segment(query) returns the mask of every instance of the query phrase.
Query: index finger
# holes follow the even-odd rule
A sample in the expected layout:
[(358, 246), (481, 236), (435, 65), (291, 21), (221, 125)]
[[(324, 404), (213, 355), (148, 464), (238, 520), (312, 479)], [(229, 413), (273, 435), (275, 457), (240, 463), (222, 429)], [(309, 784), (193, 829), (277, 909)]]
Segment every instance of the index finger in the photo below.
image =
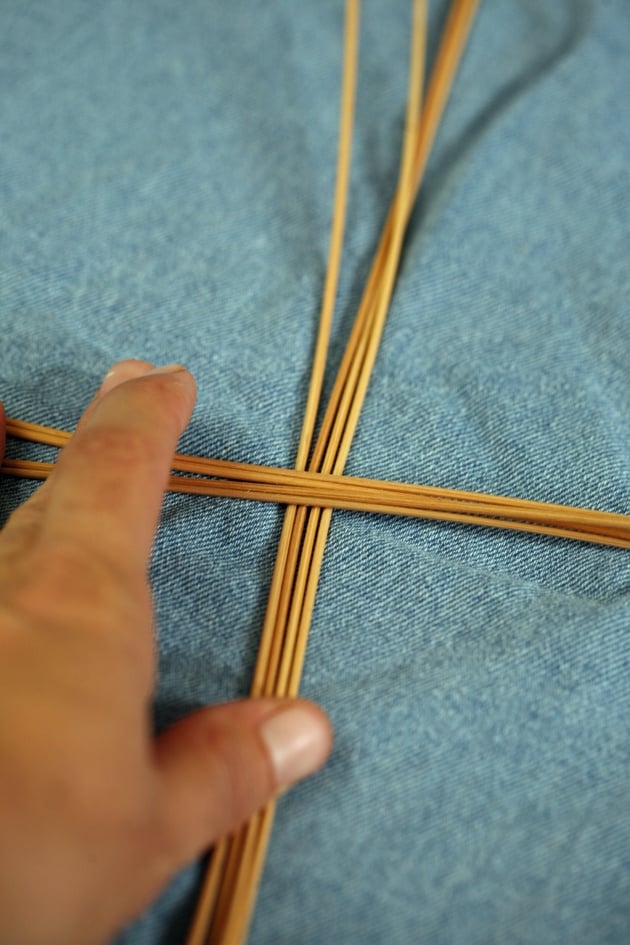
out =
[(195, 401), (195, 384), (191, 375), (180, 365), (169, 365), (120, 384), (98, 401), (61, 454), (51, 478), (42, 536), (65, 548), (104, 557), (120, 568), (146, 570), (174, 452), (179, 438), (190, 418)]

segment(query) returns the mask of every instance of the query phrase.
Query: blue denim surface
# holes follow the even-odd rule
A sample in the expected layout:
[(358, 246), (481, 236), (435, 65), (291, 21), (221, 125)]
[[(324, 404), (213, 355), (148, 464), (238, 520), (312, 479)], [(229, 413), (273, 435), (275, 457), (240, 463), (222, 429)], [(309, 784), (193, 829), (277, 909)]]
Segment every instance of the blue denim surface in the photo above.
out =
[[(628, 552), (472, 528), (335, 513), (316, 608), (302, 691), (327, 707), (337, 730), (336, 748), (327, 769), (282, 800), (251, 935), (251, 945), (417, 945), (535, 945), (621, 945), (630, 941), (629, 682), (630, 560)], [(326, 257), (335, 160), (342, 18), (341, 2), (110, 0), (4, 0), (0, 41), (0, 392), (10, 415), (71, 428), (111, 361), (128, 356), (185, 363), (199, 379), (199, 402), (181, 448), (212, 456), (290, 466), (295, 452)], [(348, 468), (354, 474), (489, 491), (630, 512), (630, 296), (628, 62), (630, 8), (625, 0), (485, 0), (478, 18), (412, 222), (390, 318)], [(160, 727), (200, 705), (247, 692), (282, 517), (276, 507), (197, 497), (167, 497), (153, 564), (161, 655), (155, 719)], [(409, 4), (365, 2), (352, 190), (332, 357), (338, 363), (395, 179), (405, 94)], [(200, 869), (192, 867), (176, 879), (152, 910), (118, 938), (118, 945), (174, 945), (183, 939)], [(33, 488), (4, 480), (1, 495), (3, 517)], [(431, 8), (432, 49), (447, 5)]]

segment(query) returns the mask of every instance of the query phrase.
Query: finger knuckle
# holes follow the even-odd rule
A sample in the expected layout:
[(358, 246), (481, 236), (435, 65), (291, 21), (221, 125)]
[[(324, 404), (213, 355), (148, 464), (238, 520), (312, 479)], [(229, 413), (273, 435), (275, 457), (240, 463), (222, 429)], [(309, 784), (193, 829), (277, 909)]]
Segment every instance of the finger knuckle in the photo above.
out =
[(81, 439), (81, 453), (86, 462), (102, 463), (105, 458), (108, 463), (120, 467), (132, 467), (151, 460), (154, 449), (153, 445), (154, 439), (150, 432), (135, 428), (109, 425), (107, 426), (96, 426), (83, 432)]

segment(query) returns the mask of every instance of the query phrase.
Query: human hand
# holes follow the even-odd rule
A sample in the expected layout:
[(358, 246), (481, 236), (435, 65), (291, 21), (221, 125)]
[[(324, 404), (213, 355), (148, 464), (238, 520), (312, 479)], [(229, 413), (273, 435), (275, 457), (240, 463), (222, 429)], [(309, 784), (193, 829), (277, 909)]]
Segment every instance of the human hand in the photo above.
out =
[(152, 598), (147, 582), (147, 566), (172, 455), (193, 408), (195, 392), (192, 376), (182, 369), (155, 372), (147, 362), (125, 361), (109, 373), (48, 481), (12, 516), (0, 536), (0, 945), (100, 945), (147, 904), (176, 870), (238, 824), (285, 786), (314, 771), (326, 759), (331, 743), (330, 726), (320, 709), (302, 700), (246, 700), (198, 711), (155, 739), (151, 730), (150, 703), (155, 681)]

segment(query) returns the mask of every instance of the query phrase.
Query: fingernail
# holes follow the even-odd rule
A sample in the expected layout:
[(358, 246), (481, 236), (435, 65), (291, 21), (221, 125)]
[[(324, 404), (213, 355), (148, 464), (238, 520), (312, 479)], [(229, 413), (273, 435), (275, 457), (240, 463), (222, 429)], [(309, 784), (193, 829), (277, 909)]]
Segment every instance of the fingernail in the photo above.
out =
[(331, 740), (330, 729), (324, 717), (315, 715), (313, 711), (300, 706), (294, 706), (277, 712), (264, 722), (261, 728), (261, 735), (267, 747), (276, 778), (276, 782), (279, 787), (290, 784), (312, 773), (322, 765), (329, 753)]
[(182, 365), (175, 363), (157, 367), (148, 372), (149, 375), (166, 374), (171, 374), (183, 372), (187, 371)]
[(127, 359), (114, 365), (104, 377), (98, 392), (101, 396), (107, 393), (122, 383), (133, 378), (142, 376), (151, 371), (151, 366), (148, 362), (137, 359)]

